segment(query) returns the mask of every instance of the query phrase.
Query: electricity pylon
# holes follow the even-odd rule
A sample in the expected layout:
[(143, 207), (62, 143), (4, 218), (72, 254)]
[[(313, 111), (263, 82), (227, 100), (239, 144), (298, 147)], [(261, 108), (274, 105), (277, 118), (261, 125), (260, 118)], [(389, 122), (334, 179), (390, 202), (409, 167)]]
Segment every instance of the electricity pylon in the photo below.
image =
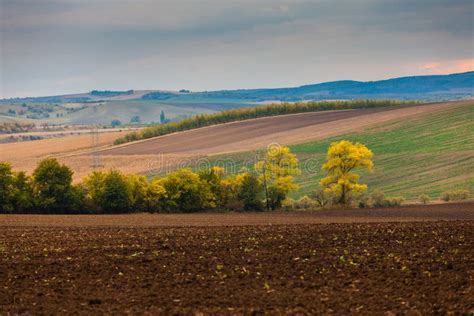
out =
[(99, 134), (97, 126), (95, 126), (91, 129), (92, 143), (92, 148), (93, 148), (91, 153), (92, 155), (92, 166), (91, 166), (94, 170), (102, 167), (99, 150)]

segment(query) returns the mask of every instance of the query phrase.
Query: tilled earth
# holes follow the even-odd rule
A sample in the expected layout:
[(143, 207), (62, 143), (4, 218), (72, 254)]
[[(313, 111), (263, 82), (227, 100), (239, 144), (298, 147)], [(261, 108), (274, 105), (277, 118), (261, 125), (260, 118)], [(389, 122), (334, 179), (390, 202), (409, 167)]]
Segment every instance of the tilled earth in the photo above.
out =
[(104, 314), (165, 314), (182, 313), (186, 314), (213, 313), (223, 314), (288, 313), (401, 313), (415, 311), (423, 314), (474, 313), (474, 221), (456, 221), (379, 223), (228, 226), (200, 227), (35, 227), (3, 226), (0, 230), (0, 315), (21, 313), (36, 314)]

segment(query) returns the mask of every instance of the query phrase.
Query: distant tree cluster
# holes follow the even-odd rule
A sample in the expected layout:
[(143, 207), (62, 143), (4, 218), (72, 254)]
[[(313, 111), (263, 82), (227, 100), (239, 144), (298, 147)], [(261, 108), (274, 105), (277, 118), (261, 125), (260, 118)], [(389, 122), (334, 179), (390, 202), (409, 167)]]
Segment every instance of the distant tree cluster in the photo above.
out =
[(9, 134), (10, 133), (14, 133), (27, 132), (35, 128), (35, 125), (30, 123), (17, 123), (19, 122), (12, 123), (6, 122), (0, 124), (0, 133), (5, 133)]
[(122, 122), (120, 120), (116, 119), (115, 119), (113, 120), (112, 120), (110, 124), (112, 127), (116, 127), (122, 125)]
[(134, 90), (120, 91), (102, 90), (92, 90), (90, 93), (90, 95), (103, 97), (111, 97), (123, 95), (130, 95), (134, 93)]
[(137, 124), (141, 123), (141, 119), (140, 116), (136, 115), (137, 116), (133, 116), (130, 120), (130, 123), (133, 124)]
[(173, 92), (164, 92), (158, 91), (156, 92), (151, 92), (144, 95), (142, 97), (143, 100), (166, 100), (177, 97), (178, 95), (177, 93)]
[(199, 115), (184, 119), (178, 122), (167, 122), (160, 119), (161, 123), (167, 124), (154, 125), (144, 129), (139, 132), (132, 132), (116, 140), (114, 144), (120, 144), (132, 141), (170, 134), (174, 132), (187, 130), (217, 124), (262, 117), (289, 114), (329, 110), (369, 108), (391, 106), (403, 104), (402, 102), (390, 100), (357, 100), (353, 101), (334, 101), (314, 102), (274, 104), (261, 106), (228, 110), (216, 113), (203, 115)]

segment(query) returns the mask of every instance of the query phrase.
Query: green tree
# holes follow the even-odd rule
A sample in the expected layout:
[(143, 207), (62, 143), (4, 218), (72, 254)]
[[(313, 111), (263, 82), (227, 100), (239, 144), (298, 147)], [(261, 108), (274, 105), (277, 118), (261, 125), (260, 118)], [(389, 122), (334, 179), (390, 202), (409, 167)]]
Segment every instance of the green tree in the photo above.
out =
[(103, 184), (103, 191), (100, 195), (99, 204), (103, 211), (107, 213), (125, 213), (130, 211), (132, 206), (132, 194), (130, 186), (126, 178), (123, 174), (118, 171), (113, 170), (115, 171), (111, 171), (105, 176)]
[(107, 175), (104, 171), (94, 171), (83, 179), (83, 184), (86, 199), (85, 202), (90, 211), (97, 212), (102, 211), (101, 205), (102, 205), (104, 189), (105, 185), (105, 179)]
[(22, 213), (29, 212), (33, 211), (34, 205), (33, 186), (32, 179), (28, 176), (27, 176), (25, 172), (19, 172), (14, 175), (14, 194), (13, 199), (14, 209), (16, 213)]
[(262, 184), (258, 176), (251, 172), (245, 172), (241, 177), (241, 183), (239, 192), (238, 197), (242, 202), (244, 206), (244, 210), (249, 211), (261, 211), (263, 208), (262, 200), (263, 190)]
[(332, 142), (328, 150), (326, 163), (322, 165), (322, 170), (327, 171), (328, 175), (320, 181), (320, 185), (324, 188), (325, 192), (334, 194), (336, 202), (343, 205), (348, 205), (359, 195), (367, 189), (367, 185), (359, 183), (359, 175), (352, 171), (357, 168), (366, 168), (370, 173), (373, 168), (373, 164), (372, 160), (373, 154), (365, 145), (344, 140), (337, 142)]
[(33, 174), (34, 184), (34, 190), (36, 203), (40, 211), (50, 213), (66, 213), (76, 211), (78, 206), (77, 195), (72, 185), (72, 177), (73, 173), (67, 166), (59, 164), (59, 162), (55, 159), (45, 159), (39, 163)]
[(163, 124), (167, 122), (167, 121), (164, 111), (162, 110), (160, 114), (160, 123)]
[(137, 175), (128, 175), (127, 180), (129, 185), (131, 196), (131, 201), (133, 212), (142, 212), (147, 211), (147, 200), (146, 202), (148, 192), (149, 192), (148, 188), (149, 184), (145, 176)]
[(199, 175), (195, 173), (189, 168), (185, 168), (173, 172), (169, 174), (164, 178), (160, 179), (159, 184), (166, 190), (166, 198), (163, 204), (164, 209), (169, 212), (196, 212), (201, 210), (214, 208), (216, 206), (213, 200), (213, 196), (208, 185), (200, 179)]
[(14, 180), (13, 175), (10, 164), (4, 162), (0, 162), (0, 211), (4, 213), (11, 213), (14, 209), (13, 205), (14, 187)]
[(121, 121), (116, 119), (111, 121), (111, 125), (112, 127), (116, 127), (122, 125)]
[(226, 204), (229, 197), (226, 191), (226, 187), (224, 181), (225, 177), (224, 172), (224, 168), (216, 166), (199, 171), (199, 175), (200, 179), (206, 183), (212, 195), (211, 200), (215, 203), (216, 207), (221, 208), (225, 207)]
[(165, 203), (167, 196), (166, 190), (163, 186), (159, 178), (152, 180), (150, 184), (148, 185), (146, 194), (145, 199), (146, 210), (149, 212), (161, 212), (165, 210)]

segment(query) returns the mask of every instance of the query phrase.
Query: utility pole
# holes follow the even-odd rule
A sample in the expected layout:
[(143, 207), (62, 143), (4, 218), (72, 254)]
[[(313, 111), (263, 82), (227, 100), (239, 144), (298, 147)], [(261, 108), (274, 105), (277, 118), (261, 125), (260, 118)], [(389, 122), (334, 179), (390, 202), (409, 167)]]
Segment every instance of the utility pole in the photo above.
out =
[(92, 159), (92, 164), (91, 166), (93, 170), (103, 167), (101, 163), (99, 151), (99, 134), (97, 126), (93, 126), (91, 130), (92, 142), (92, 153), (91, 151)]

